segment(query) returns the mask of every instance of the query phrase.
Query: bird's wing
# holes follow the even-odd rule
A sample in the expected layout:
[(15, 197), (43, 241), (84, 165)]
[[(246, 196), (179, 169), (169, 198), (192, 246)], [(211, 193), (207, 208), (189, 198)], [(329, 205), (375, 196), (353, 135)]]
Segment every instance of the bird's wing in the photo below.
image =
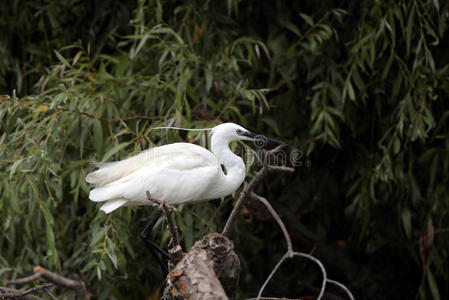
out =
[(104, 186), (126, 177), (143, 169), (162, 169), (185, 170), (190, 170), (207, 166), (216, 166), (219, 164), (217, 158), (211, 152), (204, 148), (194, 144), (186, 143), (175, 143), (149, 149), (137, 155), (121, 161), (103, 164), (99, 165), (100, 168), (96, 171), (91, 173), (86, 176), (86, 181), (100, 187)]

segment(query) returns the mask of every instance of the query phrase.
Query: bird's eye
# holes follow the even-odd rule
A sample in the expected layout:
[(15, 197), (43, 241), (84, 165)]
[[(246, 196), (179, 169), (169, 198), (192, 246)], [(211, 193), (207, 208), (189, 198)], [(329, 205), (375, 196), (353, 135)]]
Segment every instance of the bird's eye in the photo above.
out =
[(237, 129), (236, 132), (237, 134), (242, 135), (243, 131), (239, 129)]

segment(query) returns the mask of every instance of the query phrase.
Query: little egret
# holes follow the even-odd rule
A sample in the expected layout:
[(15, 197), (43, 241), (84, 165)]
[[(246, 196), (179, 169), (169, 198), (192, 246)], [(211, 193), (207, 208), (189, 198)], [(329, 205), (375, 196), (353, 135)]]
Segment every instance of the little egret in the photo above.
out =
[(104, 202), (100, 209), (107, 214), (122, 206), (150, 205), (154, 203), (146, 198), (146, 191), (150, 192), (152, 198), (162, 201), (171, 205), (189, 202), (220, 198), (232, 193), (243, 183), (245, 176), (245, 165), (241, 157), (234, 154), (229, 147), (230, 142), (240, 140), (252, 141), (261, 140), (277, 144), (283, 144), (278, 141), (257, 135), (234, 123), (224, 123), (210, 129), (211, 133), (211, 152), (200, 146), (188, 143), (174, 143), (148, 149), (136, 155), (121, 161), (99, 164), (99, 169), (87, 175), (86, 181), (96, 186), (90, 192), (89, 199), (95, 202)]

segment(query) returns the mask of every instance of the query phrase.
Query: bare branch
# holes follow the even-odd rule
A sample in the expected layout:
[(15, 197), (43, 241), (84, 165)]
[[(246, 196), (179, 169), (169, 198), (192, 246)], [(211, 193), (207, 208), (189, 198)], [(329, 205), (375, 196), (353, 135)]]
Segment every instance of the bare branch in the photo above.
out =
[[(254, 187), (258, 184), (269, 171), (294, 172), (293, 168), (282, 166), (272, 166), (268, 164), (268, 160), (269, 156), (274, 154), (282, 149), (286, 145), (281, 145), (271, 151), (266, 151), (263, 160), (263, 165), (248, 184), (239, 195), (235, 205), (226, 223), (222, 233), (224, 240), (229, 237), (238, 214), (243, 206), (250, 198), (262, 202), (278, 224), (282, 231), (287, 245), (287, 251), (275, 266), (263, 284), (258, 293), (257, 298), (247, 299), (248, 300), (279, 300), (288, 298), (262, 297), (263, 292), (284, 261), (297, 256), (306, 258), (316, 263), (319, 267), (323, 278), (320, 289), (313, 287), (313, 289), (318, 291), (317, 299), (320, 300), (325, 293), (326, 284), (329, 283), (336, 285), (345, 291), (351, 300), (355, 300), (350, 291), (341, 283), (328, 279), (326, 271), (321, 261), (310, 254), (293, 251), (293, 245), (289, 234), (282, 220), (271, 205), (267, 199), (258, 195), (253, 192)], [(202, 298), (212, 296), (203, 292), (210, 293), (211, 290), (215, 290), (219, 293), (213, 297), (217, 298), (226, 299), (222, 286), (209, 281), (215, 276), (223, 285), (223, 279), (220, 275), (211, 273), (207, 261), (211, 259), (207, 257), (206, 252), (201, 250), (207, 249), (206, 243), (201, 247), (198, 241), (194, 247), (170, 273), (168, 276), (169, 280), (169, 285), (164, 293), (164, 299), (171, 299), (177, 296), (187, 297), (193, 293), (200, 295)], [(171, 222), (170, 212), (163, 202), (159, 202), (167, 216), (167, 220)], [(192, 284), (192, 282), (203, 282), (205, 288), (203, 291), (197, 290), (197, 286)], [(158, 203), (151, 198), (147, 191), (147, 198), (152, 201)], [(169, 224), (170, 231), (177, 229)], [(229, 278), (238, 278), (235, 274)], [(335, 295), (334, 299), (342, 299)], [(177, 235), (171, 234), (175, 236), (177, 241)], [(202, 243), (207, 239), (205, 238)]]
[(44, 290), (53, 286), (53, 284), (51, 283), (46, 283), (48, 284), (43, 284), (26, 290), (9, 297), (10, 298), (14, 299), (15, 298), (20, 298), (26, 295), (28, 295), (36, 292), (42, 290)]
[[(328, 282), (338, 286), (345, 291), (351, 300), (355, 300), (353, 296), (347, 287), (342, 284), (338, 282), (333, 280), (327, 279), (327, 274), (325, 269), (322, 263), (316, 258), (309, 254), (302, 253), (298, 252), (293, 252), (291, 239), (286, 228), (284, 224), (279, 216), (268, 201), (263, 197), (259, 196), (251, 191), (251, 198), (259, 201), (264, 204), (273, 217), (277, 222), (283, 232), (284, 236), (286, 240), (288, 250), (286, 254), (282, 258), (273, 269), (261, 288), (258, 295), (257, 300), (264, 299), (270, 299), (270, 298), (264, 298), (260, 298), (263, 291), (280, 266), (287, 258), (291, 258), (295, 256), (300, 256), (308, 259), (313, 261), (320, 267), (323, 277), (322, 285), (317, 298), (319, 300), (323, 295), (325, 291), (326, 283)], [(271, 298), (272, 300), (277, 298)]]
[(11, 299), (30, 300), (44, 300), (43, 298), (36, 296), (30, 294), (32, 293), (49, 287), (47, 283), (46, 285), (37, 286), (24, 291), (9, 288), (1, 287), (0, 288), (0, 299)]
[(328, 279), (327, 282), (335, 285), (339, 287), (346, 292), (346, 293), (351, 300), (352, 300), (356, 299), (354, 297), (348, 288), (344, 285), (339, 282), (332, 280)]
[(288, 253), (292, 253), (293, 251), (291, 239), (285, 226), (278, 214), (275, 211), (267, 199), (258, 195), (253, 192), (251, 192), (251, 198), (252, 198), (264, 204), (278, 224), (280, 226), (285, 238), (287, 245)]
[(256, 174), (247, 186), (243, 190), (240, 194), (232, 211), (224, 227), (222, 234), (230, 238), (231, 232), (236, 218), (241, 209), (247, 200), (247, 195), (252, 191), (256, 184), (260, 182), (269, 169), (265, 164)]
[(317, 298), (318, 300), (321, 299), (324, 294), (326, 285), (327, 282), (336, 285), (345, 291), (351, 300), (355, 300), (352, 294), (347, 287), (342, 284), (338, 282), (333, 280), (327, 279), (327, 274), (325, 269), (321, 261), (309, 254), (302, 253), (293, 251), (291, 239), (286, 228), (284, 224), (279, 216), (268, 201), (263, 197), (259, 196), (251, 191), (250, 197), (254, 199), (259, 201), (264, 204), (273, 217), (277, 222), (283, 232), (288, 248), (286, 253), (276, 265), (271, 272), (259, 291), (257, 298), (257, 300), (264, 299), (278, 299), (276, 298), (261, 298), (263, 291), (266, 287), (269, 282), (277, 271), (282, 263), (288, 258), (293, 258), (291, 257), (298, 256), (303, 257), (313, 261), (319, 266), (323, 275), (322, 285)]
[[(327, 291), (325, 291), (324, 296), (323, 294), (324, 299), (333, 300), (345, 300), (345, 298), (343, 298), (337, 295)], [(298, 300), (298, 298), (290, 298), (280, 297), (282, 298), (276, 297), (260, 297), (260, 300)], [(300, 281), (298, 281), (301, 285), (313, 291), (319, 292), (321, 290), (320, 289), (308, 283)], [(258, 298), (254, 297), (252, 298), (248, 298), (244, 300), (255, 300)]]
[(296, 170), (295, 169), (290, 167), (282, 166), (275, 166), (269, 165), (268, 168), (269, 172), (270, 171), (287, 172), (292, 173)]
[(51, 282), (23, 291), (13, 289), (3, 288), (0, 287), (0, 292), (6, 292), (6, 296), (0, 293), (0, 296), (4, 296), (7, 298), (13, 298), (29, 300), (42, 300), (42, 298), (35, 296), (29, 294), (39, 291), (37, 290), (42, 290), (54, 300), (57, 298), (47, 289), (55, 285), (74, 290), (76, 294), (79, 299), (86, 300), (90, 298), (90, 297), (83, 281), (72, 280), (60, 275), (47, 270), (40, 266), (36, 266), (33, 270), (35, 272), (33, 275), (18, 279), (12, 280), (4, 281), (5, 285), (15, 285), (26, 284), (41, 278)]
[(35, 273), (40, 273), (42, 278), (56, 285), (66, 288), (74, 290), (78, 298), (85, 300), (89, 299), (90, 297), (88, 293), (85, 285), (83, 281), (78, 281), (72, 280), (60, 275), (53, 272), (49, 271), (44, 268), (40, 266), (37, 266), (33, 269)]
[(4, 280), (3, 283), (5, 285), (21, 285), (29, 283), (38, 279), (41, 275), (40, 273), (33, 273), (35, 274), (26, 277), (13, 280)]
[(284, 255), (275, 266), (272, 271), (269, 275), (260, 289), (256, 299), (259, 300), (261, 299), (261, 294), (262, 296), (263, 291), (267, 285), (278, 269), (285, 259), (286, 259), (290, 256), (288, 254), (284, 254)]
[(286, 167), (280, 166), (268, 166), (268, 157), (275, 154), (287, 145), (282, 144), (271, 150), (264, 152), (263, 165), (261, 169), (257, 172), (253, 178), (240, 194), (232, 211), (224, 227), (222, 234), (228, 237), (232, 236), (231, 235), (231, 231), (235, 222), (237, 216), (241, 209), (248, 199), (248, 195), (252, 192), (254, 188), (263, 178), (271, 168), (275, 171), (281, 171), (279, 170), (290, 172), (294, 171), (294, 169)]
[(290, 258), (294, 256), (298, 256), (306, 258), (315, 262), (319, 267), (323, 275), (323, 279), (322, 284), (319, 295), (317, 296), (317, 300), (321, 299), (324, 293), (326, 285), (327, 279), (327, 274), (325, 269), (321, 261), (314, 257), (308, 254), (298, 252), (294, 252), (290, 253), (287, 252), (276, 265), (271, 272), (264, 283), (259, 291), (257, 298), (257, 300), (260, 300), (262, 295), (263, 291), (278, 269), (283, 262), (288, 258)]
[[(11, 295), (13, 295), (17, 293), (21, 293), (22, 291), (14, 289), (2, 287), (0, 287), (0, 299), (9, 299)], [(43, 298), (28, 294), (30, 295), (26, 295), (19, 298), (17, 299), (24, 300), (44, 300)]]
[(53, 300), (59, 300), (47, 289), (42, 290), (49, 296), (51, 296), (49, 297)]

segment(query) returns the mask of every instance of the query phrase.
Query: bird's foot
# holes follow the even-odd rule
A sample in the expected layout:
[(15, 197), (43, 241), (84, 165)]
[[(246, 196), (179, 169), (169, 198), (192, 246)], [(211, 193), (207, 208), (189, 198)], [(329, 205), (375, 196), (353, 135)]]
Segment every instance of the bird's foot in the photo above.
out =
[(175, 207), (172, 206), (164, 201), (153, 198), (152, 197), (149, 191), (146, 191), (146, 199), (152, 202), (153, 204), (153, 206), (158, 206), (159, 209), (164, 209), (165, 206), (170, 212), (177, 211)]

